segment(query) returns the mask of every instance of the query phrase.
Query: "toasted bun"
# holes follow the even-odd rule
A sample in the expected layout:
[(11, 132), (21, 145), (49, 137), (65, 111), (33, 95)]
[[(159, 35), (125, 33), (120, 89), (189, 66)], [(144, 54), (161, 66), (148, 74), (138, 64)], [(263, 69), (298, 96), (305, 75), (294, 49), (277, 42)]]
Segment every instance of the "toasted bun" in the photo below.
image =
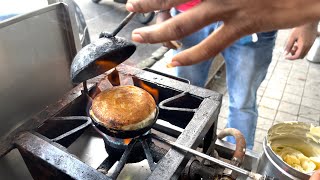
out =
[(108, 128), (116, 130), (135, 130), (143, 128), (153, 123), (156, 113), (156, 105), (155, 101), (151, 95), (146, 91), (138, 87), (132, 86), (117, 86), (102, 92), (94, 98), (90, 112), (91, 117), (95, 119), (94, 120)]

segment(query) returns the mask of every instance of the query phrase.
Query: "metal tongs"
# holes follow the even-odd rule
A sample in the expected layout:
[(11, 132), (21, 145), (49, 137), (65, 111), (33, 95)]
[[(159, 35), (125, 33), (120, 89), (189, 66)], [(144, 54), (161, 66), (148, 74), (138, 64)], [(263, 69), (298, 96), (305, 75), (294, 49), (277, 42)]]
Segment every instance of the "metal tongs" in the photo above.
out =
[(112, 33), (102, 32), (100, 35), (98, 40), (89, 44), (81, 49), (75, 56), (71, 65), (71, 76), (72, 82), (76, 83), (80, 83), (97, 76), (115, 67), (130, 57), (136, 50), (136, 46), (132, 43), (121, 37), (116, 37), (117, 33), (134, 17), (135, 13), (131, 11)]

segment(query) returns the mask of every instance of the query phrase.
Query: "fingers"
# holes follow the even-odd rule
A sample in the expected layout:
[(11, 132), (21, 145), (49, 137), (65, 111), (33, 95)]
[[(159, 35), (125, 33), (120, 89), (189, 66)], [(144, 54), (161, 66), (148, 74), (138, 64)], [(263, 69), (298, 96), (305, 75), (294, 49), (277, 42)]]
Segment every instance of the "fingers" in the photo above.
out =
[(183, 66), (195, 64), (209, 59), (217, 55), (217, 54), (242, 36), (243, 36), (239, 31), (237, 32), (238, 28), (232, 26), (222, 25), (207, 38), (199, 44), (176, 55), (172, 60), (172, 62), (167, 67)]
[[(311, 45), (304, 45), (302, 48), (301, 53), (300, 51), (299, 55), (297, 59), (302, 59), (306, 56), (309, 51), (311, 47)], [(297, 52), (298, 54), (298, 51)]]
[(320, 170), (317, 170), (310, 178), (309, 180), (319, 180), (320, 178)]
[(306, 49), (308, 48), (298, 48), (296, 49), (295, 49), (292, 51), (287, 55), (286, 54), (286, 59), (291, 60), (303, 59), (306, 55), (308, 52)]
[(291, 51), (294, 46), (295, 43), (297, 39), (295, 36), (291, 35), (289, 38), (287, 44), (286, 42), (285, 52), (286, 50), (286, 55), (288, 55)]
[(292, 47), (289, 48), (291, 49), (286, 49), (286, 51), (285, 56), (286, 54), (285, 58), (289, 60), (294, 60), (293, 57), (296, 53), (298, 49), (298, 45), (295, 41)]
[(127, 4), (126, 5), (127, 10), (131, 12), (138, 12), (143, 13), (158, 10), (165, 10), (183, 3), (188, 1), (190, 0), (128, 0)]
[(132, 33), (132, 40), (141, 43), (155, 43), (164, 42), (172, 40), (178, 40), (185, 36), (186, 36), (192, 33), (213, 22), (220, 20), (219, 18), (223, 12), (219, 7), (213, 8), (206, 2), (204, 2), (199, 5), (166, 21), (162, 23), (134, 30)]
[(305, 49), (304, 44), (300, 42), (301, 43), (296, 43), (292, 48), (290, 54), (289, 53), (286, 57), (286, 59), (293, 60), (300, 59), (304, 57), (305, 55)]
[(292, 60), (298, 59), (302, 59), (307, 54), (311, 47), (316, 37), (317, 29), (317, 23), (312, 23), (310, 24), (305, 24), (305, 25), (294, 28), (293, 30), (286, 46), (286, 58)]
[(312, 45), (311, 41), (306, 41), (305, 39), (301, 38), (298, 39), (298, 40), (291, 49), (291, 53), (286, 56), (287, 59), (292, 60), (300, 59), (304, 58), (310, 49)]
[(170, 11), (165, 11), (167, 12), (162, 12), (157, 14), (156, 23), (157, 24), (161, 23), (171, 18), (171, 16)]

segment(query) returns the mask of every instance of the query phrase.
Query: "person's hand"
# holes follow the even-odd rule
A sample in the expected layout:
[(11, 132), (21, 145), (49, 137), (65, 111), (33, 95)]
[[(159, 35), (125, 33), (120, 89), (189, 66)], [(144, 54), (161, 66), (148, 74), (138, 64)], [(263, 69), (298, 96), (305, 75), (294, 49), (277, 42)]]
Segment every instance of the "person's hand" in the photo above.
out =
[[(164, 10), (166, 11), (161, 11), (157, 13), (156, 24), (162, 23), (163, 22), (171, 18), (172, 17), (170, 13), (170, 10)], [(178, 42), (174, 41), (165, 41), (167, 42), (163, 42), (162, 45), (170, 49), (178, 49), (180, 46)]]
[[(132, 33), (132, 40), (141, 43), (153, 43), (166, 42), (172, 40), (177, 40), (194, 32), (209, 24), (218, 21), (223, 21), (224, 23), (219, 29), (215, 31), (203, 41), (197, 45), (176, 55), (172, 60), (171, 66), (186, 65), (191, 65), (214, 56), (240, 37), (257, 32), (293, 27), (313, 21), (320, 20), (320, 0), (227, 0), (203, 0), (200, 4), (187, 11), (176, 16), (162, 23), (134, 30)], [(158, 10), (169, 9), (190, 0), (128, 0), (126, 7), (128, 11), (143, 13)]]
[(317, 170), (310, 178), (309, 180), (320, 180), (320, 170)]
[(300, 26), (293, 29), (286, 45), (285, 52), (286, 50), (286, 59), (293, 60), (300, 59), (304, 58), (312, 46), (318, 34), (317, 29), (318, 22), (314, 22), (316, 23), (312, 23)]

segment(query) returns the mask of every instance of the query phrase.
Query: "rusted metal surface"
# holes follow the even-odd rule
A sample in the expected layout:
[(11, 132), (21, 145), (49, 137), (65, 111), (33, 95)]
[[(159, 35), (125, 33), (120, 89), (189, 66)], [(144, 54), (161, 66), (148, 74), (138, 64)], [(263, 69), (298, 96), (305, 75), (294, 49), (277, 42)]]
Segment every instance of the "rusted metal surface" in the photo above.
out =
[(153, 134), (152, 136), (158, 140), (166, 143), (171, 145), (172, 146), (177, 149), (186, 152), (184, 153), (189, 153), (198, 157), (200, 157), (211, 162), (224, 167), (231, 170), (243, 175), (244, 175), (252, 179), (258, 180), (262, 180), (263, 179), (263, 175), (243, 169), (228, 163), (222, 160), (212, 157), (208, 155), (195, 150), (191, 148), (186, 147), (175, 142), (163, 138)]
[[(126, 65), (122, 64), (121, 64), (116, 67), (116, 70), (123, 74), (134, 76), (139, 79), (149, 82), (153, 82), (152, 83), (161, 87), (164, 87), (173, 89), (177, 91), (183, 92), (187, 92), (192, 95), (204, 98), (211, 98), (217, 102), (215, 103), (220, 103), (222, 99), (222, 95), (216, 92), (206, 89), (191, 85), (188, 84), (177, 80), (172, 78), (166, 77), (150, 72), (146, 71)], [(206, 107), (209, 108), (211, 107)]]
[(134, 83), (132, 77), (132, 76), (125, 75), (123, 74), (119, 74), (120, 81), (120, 85), (134, 85)]
[(246, 149), (246, 142), (244, 137), (240, 131), (236, 129), (232, 128), (225, 128), (218, 134), (217, 138), (221, 140), (222, 139), (227, 136), (232, 136), (235, 138), (236, 142), (236, 147), (235, 151), (231, 160), (231, 164), (235, 165), (236, 166), (240, 166), (242, 162), (245, 155)]
[[(178, 138), (176, 142), (182, 145), (190, 148), (194, 148), (198, 146), (203, 138), (217, 118), (219, 112), (220, 104), (212, 98), (205, 98), (201, 104), (198, 110), (195, 114), (183, 132)], [(180, 152), (173, 149), (170, 149), (163, 159), (157, 164), (157, 166), (149, 178), (150, 179), (169, 179), (174, 178), (172, 179), (177, 179), (182, 169), (185, 165), (185, 154)]]
[[(244, 137), (240, 131), (236, 129), (232, 128), (224, 128), (217, 136), (217, 138), (221, 140), (226, 137), (228, 136), (232, 136), (235, 138), (236, 144), (236, 148), (230, 162), (232, 165), (240, 167), (240, 166), (243, 162), (245, 156), (246, 148), (246, 142)], [(237, 179), (238, 175), (240, 175), (236, 172), (231, 171), (233, 170), (227, 169), (224, 171), (224, 175), (226, 175), (226, 178)]]
[(113, 86), (108, 79), (108, 76), (105, 76), (105, 77), (101, 79), (97, 85), (97, 87), (101, 90), (99, 91), (103, 91), (113, 87)]
[[(172, 109), (160, 108), (159, 113), (160, 118), (182, 129), (182, 131), (177, 133), (179, 136), (176, 142), (186, 147), (195, 148), (199, 146), (199, 144), (203, 144), (204, 150), (209, 145), (216, 129), (216, 123), (221, 104), (221, 95), (209, 90), (190, 85), (178, 79), (175, 79), (121, 64), (115, 70), (108, 73), (108, 77), (98, 77), (96, 81), (90, 81), (88, 89), (90, 97), (93, 94), (109, 88), (113, 86), (129, 84), (150, 90), (157, 91), (158, 103), (169, 98), (180, 94), (186, 92), (182, 97), (179, 96), (171, 101), (167, 102), (168, 107), (178, 107), (178, 109)], [(19, 138), (15, 140), (16, 134), (20, 134), (23, 131), (31, 131), (38, 127), (51, 117), (55, 116), (72, 103), (75, 107), (80, 106), (84, 106), (82, 111), (78, 116), (84, 116), (88, 115), (86, 109), (89, 105), (90, 98), (83, 94), (82, 85), (80, 85), (75, 88), (56, 104), (49, 107), (27, 122), (10, 135), (5, 141), (12, 145), (7, 150), (13, 147), (11, 141), (15, 142), (18, 148), (26, 158), (33, 156), (25, 162), (30, 165), (30, 172), (40, 167), (34, 167), (33, 163), (26, 162), (34, 162), (33, 158), (45, 162), (47, 156), (42, 154), (48, 152), (47, 147), (53, 152), (47, 155), (51, 155), (55, 158), (57, 154), (66, 153), (67, 162), (75, 160), (77, 162), (77, 159), (63, 150), (65, 148), (55, 146), (51, 144), (44, 139), (29, 133), (22, 134)], [(137, 142), (141, 145), (142, 153), (130, 152), (135, 157), (142, 157), (147, 158), (149, 164), (154, 170), (148, 179), (177, 179), (187, 162), (189, 157), (184, 153), (174, 149), (164, 150), (153, 144)], [(105, 161), (98, 170), (105, 173), (112, 165), (115, 160), (119, 160), (121, 156), (117, 159), (110, 159)], [(68, 131), (51, 139), (59, 141), (72, 133), (74, 131)], [(73, 171), (67, 171), (65, 175), (74, 178)], [(50, 166), (48, 168), (52, 170), (54, 162), (51, 161), (51, 157), (48, 157)], [(77, 104), (80, 97), (86, 99), (83, 103)], [(65, 111), (62, 116), (75, 116)], [(58, 163), (57, 166), (59, 173), (63, 166)], [(76, 167), (84, 167), (87, 172), (87, 167), (80, 165), (76, 163)], [(92, 172), (88, 170), (92, 176), (99, 171)], [(180, 109), (192, 109), (192, 111), (184, 111)], [(132, 158), (128, 156), (128, 163)], [(92, 82), (96, 85), (92, 88)], [(153, 161), (158, 164), (153, 165)], [(63, 167), (69, 169), (67, 165)], [(111, 151), (120, 151), (114, 149)], [(54, 172), (46, 173), (56, 173), (56, 169)], [(103, 178), (109, 178), (104, 175)], [(202, 139), (206, 139), (204, 143)], [(121, 152), (125, 152), (124, 148)], [(0, 147), (4, 146), (1, 143)], [(106, 149), (111, 148), (106, 146)]]
[[(222, 157), (226, 159), (231, 159), (233, 156), (235, 148), (236, 150), (236, 145), (228, 142), (217, 139), (215, 142), (215, 143), (208, 149), (212, 151), (211, 147), (214, 147), (214, 151), (215, 149), (221, 158)], [(246, 152), (244, 160), (241, 166), (242, 167), (245, 169), (252, 170), (256, 170), (256, 169), (258, 165), (258, 159), (260, 156), (260, 154), (251, 150), (247, 149)]]
[(182, 173), (180, 178), (183, 180), (201, 180), (199, 179), (206, 180), (213, 180), (218, 174), (221, 170), (217, 168), (213, 168), (211, 167), (205, 166), (199, 162), (196, 158), (191, 158), (187, 164), (183, 172)]
[(22, 133), (15, 141), (15, 144), (22, 155), (25, 161), (29, 165), (28, 167), (31, 172), (34, 179), (70, 179), (93, 180), (104, 179), (108, 180), (110, 178), (101, 173), (97, 171), (91, 167), (85, 164), (70, 154), (64, 151), (45, 140), (44, 141), (44, 137), (39, 137), (29, 132)]
[(75, 99), (81, 95), (82, 85), (79, 85), (73, 89), (68, 93), (59, 101), (56, 103), (51, 105), (28, 120), (9, 134), (6, 136), (1, 137), (0, 142), (0, 158), (10, 151), (14, 147), (12, 142), (13, 142), (17, 135), (21, 132), (26, 131), (30, 131), (38, 127), (44, 122), (55, 115), (56, 114), (64, 109), (67, 105), (72, 103)]
[[(121, 64), (116, 69), (121, 73), (131, 75), (148, 82), (151, 82), (161, 87), (174, 89), (174, 90), (182, 92), (188, 92), (191, 96), (195, 96), (203, 99), (198, 109), (194, 114), (191, 120), (185, 128), (183, 132), (178, 138), (176, 142), (182, 145), (190, 148), (194, 148), (198, 146), (210, 128), (217, 119), (221, 104), (221, 100), (222, 96), (215, 92), (205, 89), (194, 86), (169, 78), (165, 77), (149, 72)], [(173, 149), (170, 149), (163, 159), (159, 162), (149, 178), (150, 179), (177, 179), (182, 169), (186, 163), (185, 158), (185, 154), (177, 151)]]
[[(176, 90), (174, 91), (188, 92), (188, 94), (192, 96), (196, 96), (203, 99), (202, 103), (200, 104), (199, 108), (191, 110), (194, 114), (193, 117), (182, 134), (179, 136), (178, 141), (181, 141), (183, 145), (190, 147), (197, 147), (210, 128), (217, 118), (220, 106), (221, 99), (221, 95), (217, 93), (204, 89), (188, 85), (183, 82), (149, 72), (134, 68), (124, 65), (119, 65), (116, 69), (122, 74), (135, 77), (151, 83), (161, 87)], [(152, 179), (168, 179), (178, 177), (180, 172), (185, 164), (183, 161), (186, 155), (171, 149), (155, 168), (155, 169), (149, 178)], [(120, 84), (122, 79), (120, 74)], [(173, 109), (179, 111), (181, 109)], [(209, 132), (213, 134), (212, 130)]]

